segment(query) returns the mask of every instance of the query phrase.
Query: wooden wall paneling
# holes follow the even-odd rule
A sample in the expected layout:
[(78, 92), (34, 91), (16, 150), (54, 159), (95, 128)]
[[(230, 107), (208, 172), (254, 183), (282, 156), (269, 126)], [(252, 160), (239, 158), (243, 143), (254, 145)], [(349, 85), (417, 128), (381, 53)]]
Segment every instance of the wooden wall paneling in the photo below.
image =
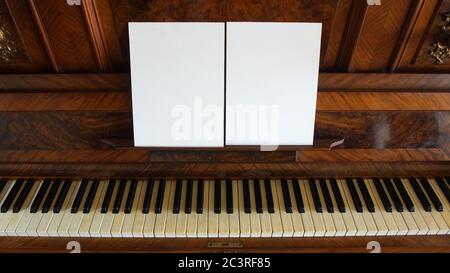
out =
[(224, 1), (206, 0), (200, 1), (170, 0), (155, 1), (133, 0), (124, 1), (122, 0), (110, 0), (112, 11), (124, 58), (124, 69), (128, 69), (129, 63), (128, 34), (127, 24), (131, 21), (154, 21), (209, 22), (242, 21), (281, 22), (323, 22), (323, 29), (321, 61), (324, 62), (328, 44), (338, 2), (334, 0), (318, 0), (314, 1), (304, 0), (264, 0), (260, 1), (246, 0), (232, 0)]
[[(127, 112), (0, 112), (0, 150), (46, 150), (77, 149), (81, 150), (96, 149), (108, 149), (124, 147), (133, 147), (132, 113)], [(319, 111), (316, 116), (314, 148), (328, 148), (332, 143), (345, 138), (345, 143), (339, 147), (346, 148), (373, 148), (377, 149), (398, 148), (445, 148), (450, 147), (450, 112), (446, 111), (426, 112), (323, 112)]]
[[(131, 96), (130, 92), (124, 91), (105, 91), (101, 92), (97, 91), (54, 92), (50, 91), (46, 92), (45, 91), (29, 93), (18, 92), (2, 93), (0, 96), (0, 112), (68, 112), (72, 111), (93, 112), (131, 112)], [(387, 91), (381, 92), (350, 92), (346, 91), (330, 92), (319, 92), (317, 100), (317, 111), (352, 112), (360, 111), (364, 112), (371, 111), (450, 111), (450, 93), (442, 92), (407, 92), (395, 90), (391, 92)]]
[(398, 39), (401, 33), (410, 10), (413, 1), (409, 0), (384, 0), (381, 5), (375, 5), (369, 6), (363, 1), (353, 1), (345, 37), (341, 49), (337, 67), (340, 71), (355, 72), (382, 72), (389, 71), (391, 64), (394, 51), (397, 47)]
[(334, 71), (336, 65), (341, 43), (342, 43), (345, 31), (345, 27), (347, 26), (347, 21), (349, 18), (349, 14), (352, 2), (352, 0), (339, 0), (338, 3), (335, 14), (331, 30), (330, 37), (325, 57), (322, 63), (320, 68), (321, 72)]
[(98, 164), (84, 163), (54, 163), (50, 162), (30, 163), (0, 163), (0, 172), (3, 176), (20, 177), (72, 177), (77, 178), (86, 177), (99, 178), (118, 177), (143, 178), (147, 177), (188, 178), (261, 178), (270, 177), (277, 178), (298, 176), (303, 177), (373, 177), (396, 176), (404, 177), (417, 176), (449, 176), (448, 162), (330, 162), (323, 161), (317, 162), (267, 163), (223, 163), (176, 162), (164, 163), (129, 163), (125, 161), (118, 163), (102, 163)]
[(50, 65), (46, 54), (41, 42), (35, 26), (32, 21), (29, 20), (31, 13), (26, 3), (23, 1), (2, 0), (0, 3), (0, 24), (2, 28), (2, 37), (1, 41), (3, 50), (10, 53), (5, 55), (6, 59), (0, 60), (0, 73), (31, 73), (40, 72), (44, 73), (50, 71)]
[(95, 53), (96, 47), (93, 48), (90, 31), (92, 26), (87, 27), (81, 6), (75, 5), (68, 5), (67, 1), (61, 0), (57, 1), (43, 0), (28, 0), (36, 24), (40, 30), (40, 34), (53, 68), (55, 72), (94, 72), (101, 71), (101, 67), (102, 63), (97, 63), (98, 59)]
[[(387, 91), (410, 92), (450, 92), (450, 77), (446, 74), (423, 74), (401, 73), (319, 73), (318, 89), (323, 92), (340, 91)], [(131, 91), (130, 75), (119, 73), (99, 74), (44, 74), (0, 75), (0, 92), (28, 92), (49, 91), (56, 92), (79, 91)]]
[(444, 24), (443, 19), (443, 14), (450, 11), (450, 1), (446, 0), (428, 0), (423, 3), (418, 13), (417, 18), (413, 26), (411, 33), (407, 38), (406, 44), (400, 55), (396, 71), (401, 72), (419, 72), (442, 73), (446, 73), (450, 72), (450, 62), (448, 61), (440, 65), (435, 64), (435, 59), (430, 55), (430, 51), (433, 49), (432, 45), (434, 41), (434, 36)]

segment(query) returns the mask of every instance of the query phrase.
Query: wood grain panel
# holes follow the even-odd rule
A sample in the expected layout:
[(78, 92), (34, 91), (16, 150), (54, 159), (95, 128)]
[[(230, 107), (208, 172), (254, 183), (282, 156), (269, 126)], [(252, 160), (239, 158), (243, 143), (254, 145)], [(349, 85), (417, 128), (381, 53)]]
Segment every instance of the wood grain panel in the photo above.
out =
[(29, 0), (30, 7), (33, 12), (35, 22), (40, 30), (41, 37), (46, 47), (47, 53), (52, 63), (53, 69), (57, 72), (94, 72), (99, 71), (91, 41), (82, 13), (82, 6), (74, 5), (68, 5), (66, 1), (37, 0)]
[[(419, 74), (387, 73), (319, 73), (319, 91), (375, 91), (424, 92), (428, 91), (439, 92), (450, 92), (450, 77), (446, 74)], [(25, 74), (23, 75), (0, 75), (0, 92), (8, 92), (15, 91), (20, 92), (43, 91), (131, 91), (130, 74)]]
[(355, 72), (384, 72), (390, 70), (390, 64), (405, 22), (409, 13), (412, 1), (408, 0), (384, 0), (380, 6), (369, 6), (360, 34), (357, 38), (358, 41), (348, 67), (348, 71)]
[(76, 178), (87, 177), (107, 178), (112, 177), (125, 177), (134, 178), (156, 177), (179, 178), (259, 178), (270, 177), (277, 178), (298, 176), (299, 177), (371, 177), (398, 176), (402, 177), (419, 176), (450, 176), (449, 162), (335, 162), (261, 163), (180, 163), (175, 162), (167, 163), (130, 163), (124, 164), (120, 163), (86, 164), (61, 164), (49, 162), (42, 162), (37, 164), (4, 163), (0, 164), (0, 171), (3, 176), (15, 177), (19, 176), (44, 177), (72, 177)]
[[(383, 253), (422, 253), (426, 252), (441, 253), (450, 253), (450, 241), (449, 236), (394, 236), (388, 237), (384, 236), (372, 237), (349, 237), (341, 238), (337, 237), (321, 238), (267, 238), (215, 239), (210, 238), (206, 239), (132, 239), (120, 238), (116, 239), (106, 238), (76, 238), (81, 245), (83, 253), (99, 252), (112, 253), (118, 252), (135, 253), (155, 252), (170, 253), (243, 253), (322, 253), (368, 253), (367, 246), (369, 242), (376, 241), (381, 244)], [(10, 237), (0, 239), (0, 252), (35, 252), (68, 253), (66, 247), (71, 238), (19, 238)], [(212, 248), (207, 245), (214, 243), (239, 243), (242, 247), (231, 248), (227, 247)]]
[[(97, 92), (50, 92), (20, 93), (14, 92), (1, 94), (0, 99), (0, 112), (44, 112), (67, 111), (100, 112), (131, 112), (131, 94), (128, 92), (111, 92), (113, 91)], [(431, 111), (450, 111), (450, 93), (438, 92), (397, 92), (319, 92), (317, 100), (317, 111)]]
[(0, 61), (0, 73), (34, 73), (39, 72), (44, 73), (50, 71), (50, 65), (44, 49), (42, 46), (37, 29), (30, 19), (31, 13), (25, 1), (0, 0), (0, 13), (6, 28), (11, 33), (14, 44), (13, 47), (16, 51), (16, 52), (9, 62)]
[[(0, 150), (35, 150), (108, 149), (122, 147), (133, 147), (133, 134), (131, 113), (73, 112), (0, 112)], [(316, 118), (314, 148), (328, 148), (334, 142), (345, 139), (342, 148), (374, 148), (378, 149), (397, 148), (445, 148), (450, 146), (450, 112), (318, 112)]]
[(122, 1), (124, 0), (110, 0), (120, 41), (125, 62), (122, 67), (128, 67), (129, 58), (128, 45), (128, 33), (127, 22), (143, 21), (160, 22), (172, 21), (187, 22), (215, 22), (238, 21), (277, 22), (323, 22), (322, 55), (324, 58), (327, 47), (337, 3), (339, 1), (329, 0), (263, 0), (259, 1), (247, 0), (230, 0), (226, 1), (210, 0), (193, 1), (181, 0), (168, 0), (156, 1), (134, 0)]

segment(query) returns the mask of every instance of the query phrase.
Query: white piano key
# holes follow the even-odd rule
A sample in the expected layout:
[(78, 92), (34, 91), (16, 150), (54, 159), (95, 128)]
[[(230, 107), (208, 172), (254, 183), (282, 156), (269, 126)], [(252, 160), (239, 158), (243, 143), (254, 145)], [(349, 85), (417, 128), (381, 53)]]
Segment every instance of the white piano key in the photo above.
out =
[[(20, 189), (17, 195), (16, 193), (16, 195), (9, 210), (5, 213), (0, 213), (0, 237), (5, 236), (7, 236), (6, 229), (9, 223), (9, 222), (13, 215), (13, 211), (12, 207), (20, 192)], [(3, 203), (6, 199), (13, 187), (16, 182), (16, 180), (14, 180), (8, 188), (4, 187), (3, 191), (7, 192), (6, 193), (0, 201), (0, 205), (3, 205)], [(20, 188), (23, 188), (23, 184), (22, 187)]]
[(172, 181), (171, 182), (171, 191), (169, 197), (169, 201), (166, 220), (165, 231), (164, 233), (166, 238), (175, 238), (176, 236), (176, 229), (177, 217), (178, 215), (173, 213), (173, 208), (175, 197), (176, 181), (174, 180)]
[[(92, 221), (87, 231), (89, 233), (89, 237), (93, 237), (96, 238), (101, 237), (100, 228), (101, 230), (103, 219), (106, 214), (102, 213), (102, 209), (103, 199), (104, 199), (106, 194), (106, 190), (108, 189), (108, 181), (106, 180), (102, 180), (104, 181), (100, 181), (100, 184), (98, 190), (97, 188), (96, 200), (98, 197), (97, 204), (94, 208), (94, 204), (92, 204), (92, 208), (90, 213), (94, 214), (92, 215)], [(81, 229), (80, 227), (80, 234), (81, 232), (83, 237), (87, 236), (86, 231), (86, 227), (84, 222)], [(95, 204), (95, 199), (94, 202)]]
[(222, 179), (221, 184), (221, 212), (219, 215), (219, 238), (228, 238), (229, 236), (229, 215), (227, 212), (227, 204), (226, 185), (226, 181)]
[(31, 204), (34, 199), (41, 184), (41, 181), (36, 181), (34, 182), (32, 187), (21, 208), (20, 212), (14, 214), (10, 220), (10, 221), (6, 229), (6, 232), (8, 236), (26, 236), (26, 234), (20, 233), (19, 234), (17, 230), (19, 226), (22, 221), (22, 218), (26, 216), (27, 211), (28, 213), (27, 208), (31, 206)]
[(277, 189), (276, 191), (277, 184), (280, 184), (275, 180), (270, 180), (271, 187), (272, 191), (272, 197), (274, 205), (274, 213), (270, 215), (272, 227), (272, 237), (282, 237), (284, 232), (283, 227), (281, 216), (280, 208), (278, 198)]
[(84, 205), (91, 187), (92, 187), (93, 182), (92, 180), (88, 182), (86, 189), (81, 200), (80, 206), (77, 212), (78, 213), (73, 214), (73, 215), (68, 231), (70, 237), (80, 237), (79, 233), (79, 229), (84, 216), (85, 216), (83, 212)]
[[(47, 237), (49, 236), (48, 231), (49, 226), (50, 228), (51, 221), (53, 218), (55, 214), (53, 211), (54, 206), (60, 193), (63, 187), (63, 182), (61, 182), (61, 184), (54, 198), (50, 207), (49, 211), (43, 215), (40, 222), (36, 232), (41, 237)], [(56, 181), (52, 181), (49, 187), (48, 191), (50, 191), (50, 190), (54, 182)], [(41, 202), (45, 203), (45, 199)]]
[(440, 232), (439, 230), (438, 234), (450, 234), (450, 204), (447, 200), (444, 194), (437, 184), (437, 182), (433, 179), (429, 179), (430, 183), (430, 184), (442, 202), (443, 206), (443, 211), (438, 213), (441, 215), (442, 219), (445, 223), (445, 224), (440, 221), (436, 220), (436, 222), (439, 226), (440, 228)]
[(339, 214), (342, 216), (346, 229), (346, 236), (350, 237), (351, 236), (356, 236), (358, 229), (353, 218), (351, 206), (349, 202), (346, 197), (345, 193), (343, 189), (343, 186), (339, 180), (337, 180), (337, 184), (342, 197), (343, 202), (345, 206), (345, 212)]
[(245, 213), (244, 199), (243, 188), (243, 182), (242, 180), (238, 180), (238, 184), (239, 204), (239, 215), (240, 223), (239, 221), (240, 231), (240, 237), (244, 237), (245, 238), (250, 237), (251, 233), (250, 216), (250, 214)]
[(321, 186), (318, 179), (315, 179), (315, 183), (318, 190), (319, 197), (323, 208), (322, 218), (325, 226), (325, 237), (332, 237), (336, 236), (336, 228), (333, 219), (332, 214), (328, 212), (325, 201), (323, 195)]
[[(211, 238), (217, 238), (219, 235), (219, 214), (214, 213), (214, 182), (215, 181), (212, 180), (208, 181), (209, 185), (209, 198), (208, 205), (209, 203), (208, 210), (208, 237)], [(204, 182), (207, 183), (207, 181)]]
[(107, 238), (112, 237), (111, 232), (111, 230), (114, 220), (116, 214), (112, 214), (115, 199), (118, 191), (120, 181), (116, 181), (115, 187), (114, 188), (113, 193), (111, 196), (110, 202), (107, 211), (102, 215), (104, 215), (100, 228), (100, 237), (102, 237)]
[(114, 220), (111, 227), (111, 236), (119, 238), (122, 237), (122, 229), (125, 217), (125, 208), (126, 202), (131, 184), (129, 180), (128, 180), (124, 191), (122, 201), (121, 203), (119, 212), (114, 216)]
[(356, 182), (356, 180), (353, 180), (354, 182), (357, 193), (361, 201), (362, 205), (363, 212), (361, 214), (364, 222), (367, 228), (367, 231), (366, 236), (376, 236), (378, 232), (378, 229), (371, 212), (370, 213), (366, 204), (360, 189)]
[(129, 214), (125, 214), (124, 220), (122, 228), (122, 237), (126, 238), (130, 238), (134, 237), (133, 234), (133, 226), (136, 218), (138, 214), (142, 215), (142, 207), (138, 206), (140, 200), (141, 192), (144, 191), (145, 193), (145, 187), (143, 187), (143, 181), (139, 180), (141, 181), (137, 181), (136, 191), (135, 192), (134, 199), (133, 199), (131, 212)]
[(176, 237), (181, 238), (185, 238), (187, 235), (187, 215), (185, 212), (185, 208), (186, 208), (185, 204), (186, 200), (187, 184), (187, 180), (183, 180), (180, 205), (180, 211), (178, 215), (177, 214), (176, 229)]
[[(398, 228), (393, 216), (392, 212), (387, 212), (385, 208), (373, 182), (369, 182), (368, 184), (367, 182), (367, 187), (373, 198), (375, 209), (379, 211), (385, 223), (387, 228), (387, 232), (386, 235), (389, 236), (393, 236), (397, 235), (398, 231)], [(395, 208), (392, 209), (395, 210)]]
[(169, 213), (169, 207), (170, 197), (172, 189), (172, 187), (174, 187), (173, 181), (169, 180), (166, 181), (166, 182), (162, 206), (161, 213), (156, 215), (156, 219), (154, 229), (154, 234), (156, 238), (164, 238), (165, 236), (166, 224), (166, 220)]
[(381, 184), (383, 184), (382, 186), (385, 191), (387, 194), (388, 199), (392, 205), (393, 206), (392, 211), (392, 216), (396, 224), (398, 229), (397, 236), (403, 236), (408, 234), (409, 228), (401, 213), (397, 211), (394, 205), (394, 203), (386, 188), (384, 185), (384, 183)]
[(334, 209), (334, 213), (331, 214), (336, 230), (336, 232), (335, 236), (347, 236), (347, 228), (344, 221), (342, 213), (340, 212), (333, 192), (331, 184), (329, 180), (330, 179), (326, 179), (327, 186), (330, 193), (331, 198)]
[[(272, 237), (272, 226), (270, 214), (268, 210), (268, 207), (266, 193), (265, 187), (264, 180), (260, 180), (258, 183), (260, 184), (261, 194), (261, 199), (262, 203), (263, 213), (259, 214), (260, 215), (261, 231), (261, 237)], [(281, 233), (280, 236), (282, 235)]]
[(194, 179), (193, 184), (192, 190), (191, 209), (191, 213), (187, 215), (187, 222), (186, 237), (190, 238), (194, 238), (197, 237), (197, 220), (198, 216), (197, 211), (197, 203), (198, 185), (198, 181)]
[(278, 199), (278, 203), (280, 211), (281, 220), (283, 228), (283, 237), (293, 237), (294, 233), (294, 230), (290, 213), (287, 213), (283, 197), (282, 189), (280, 180), (276, 180), (276, 189)]
[(316, 211), (310, 188), (306, 180), (302, 180), (300, 184), (301, 186), (301, 191), (305, 193), (305, 198), (308, 203), (309, 211), (311, 212), (311, 216), (314, 224), (315, 230), (314, 236), (317, 237), (324, 237), (326, 232), (326, 230), (324, 222), (322, 217), (322, 213), (319, 213)]
[[(439, 232), (439, 228), (435, 221), (433, 217), (433, 212), (426, 212), (420, 202), (408, 180), (402, 179), (403, 184), (406, 190), (411, 198), (415, 208), (415, 210), (412, 214), (419, 228), (421, 227), (427, 227), (420, 230), (418, 234), (421, 235), (435, 235)], [(434, 209), (432, 211), (436, 212)]]
[[(81, 182), (80, 180), (76, 180), (72, 181), (72, 185), (74, 185), (73, 191), (66, 208), (65, 210), (61, 210), (60, 213), (62, 217), (58, 227), (57, 228), (57, 233), (59, 237), (70, 237), (69, 230), (71, 223), (72, 217), (73, 219), (74, 214), (71, 213), (71, 208), (73, 203), (75, 199), (80, 186)], [(49, 227), (48, 233), (50, 233), (50, 227), (52, 227), (52, 222)], [(54, 230), (51, 231), (54, 232)], [(30, 225), (32, 224), (31, 222)]]
[[(340, 189), (344, 199), (345, 197), (348, 206), (347, 207), (353, 218), (357, 231), (355, 235), (356, 236), (364, 236), (368, 233), (368, 229), (363, 218), (362, 214), (357, 212), (356, 208), (353, 201), (349, 190), (344, 180), (337, 180)], [(364, 202), (363, 200), (360, 201)]]
[(404, 207), (404, 211), (400, 213), (400, 214), (404, 220), (404, 221), (407, 226), (407, 231), (406, 235), (417, 235), (419, 232), (420, 231), (418, 226), (415, 221), (412, 215), (407, 209), (397, 189), (395, 189), (400, 198), (401, 201)]
[[(147, 214), (143, 214), (143, 208), (147, 186), (150, 185), (147, 183), (155, 183), (156, 182), (140, 181), (139, 182), (140, 186), (140, 190), (139, 195), (136, 191), (136, 198), (137, 203), (133, 205), (133, 211), (135, 215), (133, 223), (131, 229), (131, 237), (136, 238), (143, 238), (144, 236), (144, 231), (143, 233), (145, 221)], [(152, 196), (156, 189), (155, 184), (153, 184), (152, 194)]]
[(203, 198), (203, 211), (202, 213), (197, 215), (197, 237), (201, 238), (205, 238), (208, 237), (209, 228), (208, 223), (209, 225), (209, 207), (210, 187), (209, 189), (210, 184), (208, 180), (203, 181), (204, 185)]
[[(155, 180), (154, 183), (151, 200), (148, 214), (145, 214), (145, 217), (144, 224), (142, 232), (143, 232), (143, 237), (148, 238), (156, 237), (155, 236), (155, 226), (157, 215), (155, 212), (155, 208), (157, 201), (158, 191), (160, 184), (160, 180)], [(136, 233), (140, 232), (140, 226), (136, 226), (137, 232)]]
[(63, 220), (66, 213), (70, 213), (72, 203), (75, 198), (76, 194), (77, 191), (80, 183), (77, 182), (73, 180), (70, 186), (65, 199), (62, 205), (59, 213), (54, 214), (47, 229), (47, 232), (48, 236), (52, 237), (56, 237), (60, 236), (58, 232), (58, 230)]
[(233, 180), (232, 182), (233, 202), (233, 213), (229, 215), (230, 234), (230, 238), (236, 238), (240, 237), (240, 233), (239, 226), (240, 226), (239, 219), (239, 202), (238, 187), (237, 180)]
[(364, 182), (369, 193), (371, 197), (375, 207), (375, 212), (371, 213), (372, 216), (374, 221), (377, 228), (377, 236), (386, 236), (388, 232), (388, 228), (385, 222), (381, 213), (381, 208), (377, 206), (377, 204), (375, 200), (375, 195), (371, 190), (370, 184), (371, 184), (369, 180), (365, 179)]
[(293, 187), (291, 183), (295, 183), (294, 181), (290, 180), (288, 180), (288, 184), (289, 194), (291, 200), (292, 206), (292, 213), (290, 214), (292, 221), (294, 232), (293, 237), (304, 237), (305, 231), (305, 230), (302, 217), (300, 212), (299, 212)]
[[(260, 220), (260, 217), (256, 210), (256, 202), (253, 182), (254, 181), (249, 179), (248, 184), (249, 182), (249, 191), (251, 208), (250, 219), (250, 224), (251, 230), (250, 237), (261, 237), (261, 232), (262, 232)], [(276, 192), (275, 189), (271, 189), (274, 191), (274, 192), (276, 196)]]

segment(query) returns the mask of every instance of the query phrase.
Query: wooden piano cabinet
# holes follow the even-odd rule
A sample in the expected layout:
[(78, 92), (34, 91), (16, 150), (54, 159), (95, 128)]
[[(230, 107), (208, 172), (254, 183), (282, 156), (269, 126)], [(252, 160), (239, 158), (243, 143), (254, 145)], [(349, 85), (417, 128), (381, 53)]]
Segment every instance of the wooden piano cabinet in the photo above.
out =
[(0, 252), (64, 253), (68, 253), (67, 244), (72, 241), (80, 243), (82, 253), (113, 253), (118, 252), (141, 253), (153, 252), (160, 253), (370, 253), (372, 249), (367, 248), (369, 242), (374, 241), (380, 243), (382, 253), (450, 253), (450, 235), (443, 236), (420, 236), (390, 237), (355, 237), (289, 238), (271, 238), (263, 239), (259, 238), (227, 239), (158, 239), (146, 238), (142, 239), (108, 238), (30, 238), (8, 237), (0, 238)]

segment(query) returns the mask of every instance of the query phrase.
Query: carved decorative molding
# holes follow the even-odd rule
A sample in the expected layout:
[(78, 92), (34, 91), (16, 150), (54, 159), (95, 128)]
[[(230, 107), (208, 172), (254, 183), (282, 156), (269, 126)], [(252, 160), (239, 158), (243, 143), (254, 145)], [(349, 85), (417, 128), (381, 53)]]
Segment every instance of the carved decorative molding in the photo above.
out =
[(0, 14), (0, 60), (3, 62), (10, 62), (12, 57), (17, 53), (17, 49), (15, 47), (15, 41), (14, 41), (12, 33), (8, 30), (5, 16), (1, 13)]
[(450, 58), (450, 12), (443, 15), (443, 24), (440, 29), (438, 33), (434, 36), (434, 42), (432, 45), (432, 49), (429, 54), (434, 60), (436, 65), (440, 65), (444, 63), (446, 59)]

